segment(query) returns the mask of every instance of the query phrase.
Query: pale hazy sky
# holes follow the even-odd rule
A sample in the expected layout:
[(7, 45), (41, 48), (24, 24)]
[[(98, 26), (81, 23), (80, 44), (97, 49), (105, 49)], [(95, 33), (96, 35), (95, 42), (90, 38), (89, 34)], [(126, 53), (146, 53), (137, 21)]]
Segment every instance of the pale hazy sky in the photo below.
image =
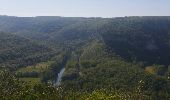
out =
[(170, 16), (170, 0), (0, 0), (0, 15), (19, 16), (62, 16), (87, 17), (109, 17), (128, 16)]

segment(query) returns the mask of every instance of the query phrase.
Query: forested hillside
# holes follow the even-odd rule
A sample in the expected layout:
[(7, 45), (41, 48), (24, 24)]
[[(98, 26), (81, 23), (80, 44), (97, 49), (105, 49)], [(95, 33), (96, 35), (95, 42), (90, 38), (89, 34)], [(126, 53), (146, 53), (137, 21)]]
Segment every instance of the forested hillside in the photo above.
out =
[(49, 47), (44, 45), (40, 43), (37, 43), (29, 39), (18, 36), (15, 35), (2, 32), (0, 34), (1, 38), (0, 36), (0, 60), (1, 66), (5, 67), (9, 67), (13, 69), (20, 67), (25, 67), (29, 65), (35, 64), (39, 62), (45, 61), (51, 58), (56, 52), (53, 48), (49, 48)]
[(131, 17), (109, 18), (97, 18), (51, 17), (18, 17), (0, 16), (0, 66), (1, 70), (0, 75), (2, 77), (0, 80), (0, 98), (7, 99), (13, 98), (20, 99), (22, 98), (27, 99), (48, 99), (81, 100), (87, 99), (92, 100), (161, 100), (166, 100), (170, 99), (170, 81), (169, 83), (170, 75), (170, 61), (169, 63), (170, 55), (170, 17)]

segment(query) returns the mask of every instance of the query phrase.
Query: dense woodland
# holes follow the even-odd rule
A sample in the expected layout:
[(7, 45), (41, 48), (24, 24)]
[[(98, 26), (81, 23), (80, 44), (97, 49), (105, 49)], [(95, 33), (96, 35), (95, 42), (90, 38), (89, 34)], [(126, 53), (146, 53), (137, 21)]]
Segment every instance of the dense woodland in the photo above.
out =
[[(9, 100), (12, 98), (18, 100), (22, 99), (35, 100), (80, 100), (157, 100), (170, 100), (170, 21), (170, 17), (131, 17), (109, 18), (91, 18), (57, 17), (39, 16), (41, 17), (18, 17), (0, 16), (0, 85), (0, 98)], [(60, 85), (55, 85), (58, 75), (62, 68), (65, 68)]]

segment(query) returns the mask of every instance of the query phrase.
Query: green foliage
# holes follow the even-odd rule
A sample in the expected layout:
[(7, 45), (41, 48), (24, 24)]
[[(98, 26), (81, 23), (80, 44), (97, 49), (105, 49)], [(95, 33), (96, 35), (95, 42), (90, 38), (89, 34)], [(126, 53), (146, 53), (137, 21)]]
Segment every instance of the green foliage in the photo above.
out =
[(31, 72), (23, 72), (25, 73), (21, 72), (16, 73), (16, 76), (21, 78), (26, 77), (31, 77), (35, 78), (39, 77), (39, 73), (33, 71)]
[(170, 33), (169, 26), (170, 28), (170, 22), (169, 17), (127, 17), (123, 18), (118, 18), (112, 19), (100, 29), (99, 28), (99, 33), (101, 33), (106, 45), (110, 48), (112, 52), (114, 52), (122, 57), (128, 61), (134, 61), (132, 60), (142, 61), (146, 63), (144, 64), (150, 65), (154, 64), (154, 63), (162, 65), (169, 65), (169, 63), (168, 59), (170, 58), (169, 53), (170, 47), (169, 43)]
[[(0, 16), (0, 31), (5, 31), (0, 33), (0, 66), (4, 69), (9, 69), (11, 72), (1, 71), (0, 76), (0, 97), (3, 99), (10, 99), (12, 98), (17, 99), (38, 100), (36, 99), (45, 100), (51, 100), (55, 99), (64, 100), (76, 100), (74, 99), (83, 100), (120, 100), (124, 99), (129, 100), (164, 100), (169, 99), (170, 90), (169, 75), (169, 70), (167, 70), (167, 66), (169, 66), (170, 52), (170, 22), (169, 17), (136, 17), (114, 18), (74, 18), (52, 17), (36, 17), (24, 18)], [(49, 84), (56, 80), (60, 71), (64, 66), (66, 69), (62, 78), (62, 82), (61, 87), (55, 87)], [(14, 72), (20, 79), (16, 78), (13, 74)], [(27, 83), (19, 81), (21, 80), (25, 81)], [(47, 84), (38, 84), (42, 82)], [(32, 81), (30, 85), (29, 81)]]
[(97, 65), (95, 61), (82, 61), (81, 64), (83, 67), (83, 68), (96, 67)]
[(12, 75), (12, 74), (7, 71), (2, 71), (1, 69), (0, 74), (0, 78), (1, 76), (0, 81), (0, 98), (3, 99), (10, 99), (11, 97), (15, 97), (19, 95), (24, 91), (24, 86), (20, 84), (19, 85), (19, 80)]

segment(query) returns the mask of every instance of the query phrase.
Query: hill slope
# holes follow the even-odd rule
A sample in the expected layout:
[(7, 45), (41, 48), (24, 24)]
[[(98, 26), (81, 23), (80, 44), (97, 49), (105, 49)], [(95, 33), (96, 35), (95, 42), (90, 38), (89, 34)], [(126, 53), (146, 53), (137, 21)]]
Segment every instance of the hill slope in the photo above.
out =
[[(19, 76), (25, 75), (25, 72), (31, 69), (31, 73), (35, 71), (39, 73), (33, 76), (37, 78), (42, 78), (41, 81), (45, 83), (55, 82), (61, 69), (64, 67), (65, 71), (60, 86), (66, 91), (70, 91), (70, 89), (81, 94), (85, 92), (92, 92), (99, 89), (106, 89), (107, 93), (116, 90), (127, 93), (137, 98), (140, 98), (138, 96), (155, 99), (155, 98), (164, 99), (169, 97), (170, 89), (169, 84), (169, 72), (170, 46), (170, 17), (135, 17), (113, 18), (74, 18), (52, 17), (31, 17), (25, 18), (0, 16), (0, 30), (4, 32), (0, 32), (0, 62), (1, 66), (9, 66), (10, 68), (17, 68), (17, 72), (21, 72)], [(29, 71), (26, 76), (29, 76)]]

